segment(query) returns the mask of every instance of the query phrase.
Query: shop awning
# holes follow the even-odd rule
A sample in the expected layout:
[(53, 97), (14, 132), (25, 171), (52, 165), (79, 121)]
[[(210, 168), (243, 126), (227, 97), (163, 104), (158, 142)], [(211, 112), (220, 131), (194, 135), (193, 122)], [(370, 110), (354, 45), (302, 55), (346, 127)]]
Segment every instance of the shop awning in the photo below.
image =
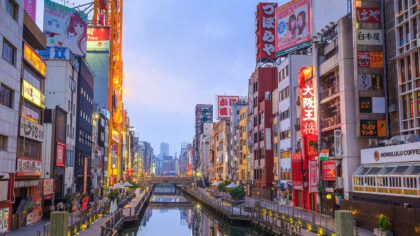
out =
[(391, 165), (361, 165), (355, 172), (353, 176), (357, 177), (364, 176), (415, 176), (420, 175), (420, 164), (393, 164)]

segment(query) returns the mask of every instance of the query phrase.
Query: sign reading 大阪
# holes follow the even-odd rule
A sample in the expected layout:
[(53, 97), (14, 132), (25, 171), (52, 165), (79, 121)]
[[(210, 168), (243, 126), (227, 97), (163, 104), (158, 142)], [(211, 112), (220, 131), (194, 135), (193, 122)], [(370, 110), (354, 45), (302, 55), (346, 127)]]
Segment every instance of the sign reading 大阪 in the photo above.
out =
[(259, 3), (257, 7), (256, 14), (256, 47), (257, 53), (256, 57), (256, 61), (260, 61), (261, 59), (276, 58), (275, 51), (275, 10), (278, 4), (274, 3)]
[(217, 118), (220, 119), (226, 119), (231, 117), (232, 109), (233, 104), (238, 101), (239, 101), (239, 96), (230, 96), (218, 95), (217, 98)]

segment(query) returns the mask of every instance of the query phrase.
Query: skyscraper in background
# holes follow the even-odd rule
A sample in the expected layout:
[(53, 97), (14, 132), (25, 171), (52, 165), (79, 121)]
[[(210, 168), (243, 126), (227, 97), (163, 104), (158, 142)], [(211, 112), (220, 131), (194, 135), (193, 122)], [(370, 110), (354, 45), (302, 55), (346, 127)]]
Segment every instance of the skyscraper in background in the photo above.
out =
[(160, 155), (161, 157), (168, 156), (169, 154), (169, 144), (164, 142), (161, 142), (160, 147)]

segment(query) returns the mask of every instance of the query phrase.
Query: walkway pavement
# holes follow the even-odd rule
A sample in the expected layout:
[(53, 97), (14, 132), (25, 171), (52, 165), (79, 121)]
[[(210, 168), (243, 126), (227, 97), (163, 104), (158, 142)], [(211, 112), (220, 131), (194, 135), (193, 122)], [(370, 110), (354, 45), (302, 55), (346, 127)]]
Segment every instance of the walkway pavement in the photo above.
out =
[(6, 236), (37, 236), (39, 235), (38, 232), (41, 233), (43, 232), (43, 228), (45, 224), (49, 223), (49, 220), (42, 220), (40, 221), (35, 223), (31, 225), (23, 227), (15, 231), (10, 232), (6, 233)]
[(106, 214), (108, 215), (105, 215), (101, 218), (97, 220), (97, 221), (91, 224), (88, 229), (79, 232), (79, 236), (84, 236), (84, 235), (88, 236), (99, 235), (97, 236), (101, 235), (101, 227), (111, 215), (110, 214)]

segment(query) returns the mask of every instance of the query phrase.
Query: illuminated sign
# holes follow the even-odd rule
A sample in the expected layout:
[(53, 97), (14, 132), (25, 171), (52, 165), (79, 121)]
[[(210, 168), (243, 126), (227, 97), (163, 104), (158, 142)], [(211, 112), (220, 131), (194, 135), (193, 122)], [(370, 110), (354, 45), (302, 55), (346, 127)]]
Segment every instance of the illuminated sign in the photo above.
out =
[(16, 171), (16, 175), (19, 176), (41, 176), (41, 160), (37, 160), (31, 159), (22, 158), (18, 157)]
[(359, 102), (360, 112), (363, 113), (371, 113), (372, 111), (372, 97), (359, 97)]
[(384, 120), (360, 120), (360, 135), (364, 137), (385, 137), (386, 135), (386, 121)]
[(255, 29), (256, 35), (256, 46), (257, 50), (256, 54), (256, 61), (259, 61), (260, 59), (275, 58), (275, 10), (278, 4), (274, 3), (260, 3), (257, 5), (256, 16), (256, 31)]
[(335, 161), (323, 161), (322, 164), (322, 174), (323, 180), (336, 180), (336, 165)]
[(357, 53), (358, 67), (363, 68), (383, 68), (383, 52), (372, 52), (360, 51), (358, 52)]
[(293, 186), (301, 186), (302, 184), (302, 172), (301, 153), (293, 153), (292, 156), (292, 176)]
[(88, 27), (87, 32), (87, 50), (90, 51), (109, 51), (110, 45), (110, 28), (108, 27)]
[(312, 67), (305, 67), (300, 70), (299, 75), (300, 83), (301, 111), (301, 117), (302, 131), (301, 129), (302, 136), (317, 135), (316, 123), (315, 110), (315, 99), (314, 90), (312, 84)]
[(26, 44), (24, 44), (24, 59), (30, 64), (41, 74), (45, 77), (46, 75), (46, 64), (36, 52)]
[(45, 97), (41, 92), (40, 90), (39, 90), (29, 83), (27, 81), (23, 80), (22, 87), (22, 96), (29, 101), (34, 104), (42, 108), (45, 108)]
[(317, 161), (313, 160), (310, 160), (309, 163), (309, 192), (311, 193), (318, 192), (319, 173)]
[(62, 166), (62, 168), (65, 164), (65, 144), (60, 142), (57, 142), (56, 155), (56, 166)]
[(112, 138), (115, 142), (119, 143), (120, 142), (119, 133), (115, 130), (113, 130), (112, 133)]

